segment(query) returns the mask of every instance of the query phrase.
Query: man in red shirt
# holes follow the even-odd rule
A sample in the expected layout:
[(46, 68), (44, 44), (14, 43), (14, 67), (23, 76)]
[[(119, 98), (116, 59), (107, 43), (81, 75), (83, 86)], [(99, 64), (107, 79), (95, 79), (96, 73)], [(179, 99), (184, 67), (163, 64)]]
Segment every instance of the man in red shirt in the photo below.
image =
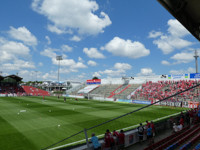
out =
[(123, 150), (124, 149), (125, 139), (125, 135), (123, 130), (121, 130), (118, 137), (119, 143), (119, 150)]

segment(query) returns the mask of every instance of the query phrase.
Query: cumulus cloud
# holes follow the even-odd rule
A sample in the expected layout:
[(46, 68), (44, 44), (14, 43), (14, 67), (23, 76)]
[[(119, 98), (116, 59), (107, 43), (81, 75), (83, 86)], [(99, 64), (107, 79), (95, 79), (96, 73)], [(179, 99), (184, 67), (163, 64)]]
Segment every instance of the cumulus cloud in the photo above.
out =
[(34, 69), (35, 67), (35, 65), (31, 62), (26, 61), (22, 60), (17, 60), (13, 61), (13, 63), (4, 63), (2, 66), (3, 70), (10, 71), (15, 70), (17, 70), (26, 69), (24, 68), (29, 69)]
[(94, 61), (90, 60), (86, 63), (90, 66), (96, 66), (98, 64)]
[[(76, 62), (72, 59), (67, 59), (65, 54), (64, 56), (63, 54), (63, 58), (60, 62), (60, 66), (64, 68), (61, 69), (61, 73), (77, 72), (79, 68), (80, 69), (87, 68), (87, 67), (82, 61), (81, 63), (82, 59), (82, 58), (79, 57), (78, 59), (80, 60), (77, 62)], [(56, 50), (54, 49), (49, 48), (47, 49), (43, 50), (45, 51), (40, 52), (41, 55), (51, 58), (52, 64), (57, 65), (58, 65), (58, 60), (56, 60), (56, 55), (57, 57)]]
[(95, 48), (93, 48), (87, 49), (89, 48), (84, 48), (83, 51), (89, 58), (93, 58), (102, 59), (106, 57)]
[(98, 76), (107, 75), (109, 77), (114, 77), (112, 76), (116, 77), (120, 77), (125, 75), (127, 70), (129, 70), (133, 67), (129, 64), (125, 63), (115, 63), (114, 68), (115, 69), (107, 69), (103, 71), (99, 71), (94, 73), (97, 77), (98, 74)]
[(188, 63), (194, 60), (194, 56), (193, 58), (194, 54), (193, 53), (181, 52), (183, 53), (178, 53), (171, 57), (171, 59), (176, 60), (176, 64), (179, 63), (177, 64), (182, 63)]
[(179, 37), (183, 37), (191, 33), (189, 33), (189, 32), (178, 20), (170, 19), (168, 22), (168, 27), (169, 25), (168, 31), (172, 36)]
[(51, 43), (51, 38), (50, 40), (49, 36), (45, 36), (46, 41), (47, 39), (47, 44), (50, 45)]
[(3, 62), (10, 61), (21, 58), (30, 58), (30, 53), (29, 55), (30, 50), (29, 47), (26, 46), (22, 43), (11, 41), (6, 41), (2, 43), (0, 43), (0, 50), (1, 48), (0, 55), (0, 61)]
[(156, 39), (152, 42), (165, 54), (168, 54), (172, 52), (177, 49), (181, 49), (192, 45), (193, 43), (182, 38), (190, 34), (177, 20), (171, 19), (168, 22), (168, 32), (169, 33), (165, 34), (159, 32), (153, 31), (149, 33), (149, 37), (154, 38)]
[(100, 73), (96, 72), (91, 76), (96, 77), (101, 77)]
[(17, 40), (23, 41), (24, 43), (25, 44), (30, 46), (34, 46), (37, 45), (37, 40), (35, 36), (33, 35), (32, 34), (26, 27), (20, 27), (18, 28), (10, 27), (10, 30), (8, 32), (9, 35), (13, 38)]
[(148, 37), (151, 38), (156, 38), (162, 35), (162, 32), (154, 31), (152, 31), (150, 32)]
[(152, 72), (154, 71), (150, 68), (141, 68), (141, 72), (137, 75), (140, 76), (148, 76), (146, 75), (151, 76), (149, 75), (154, 75), (156, 74)]
[(104, 49), (116, 56), (119, 56), (132, 58), (134, 59), (142, 57), (147, 56), (150, 54), (150, 50), (146, 49), (144, 45), (141, 43), (137, 41), (132, 42), (131, 40), (125, 40), (118, 37), (114, 37), (111, 41), (107, 43), (103, 49)]
[(67, 45), (62, 45), (61, 48), (64, 52), (72, 52), (73, 48)]
[(166, 65), (170, 65), (170, 62), (169, 62), (165, 60), (164, 59), (161, 63), (161, 64)]
[(73, 37), (69, 39), (72, 41), (78, 42), (81, 41), (81, 38), (78, 36), (73, 36)]
[(196, 72), (195, 68), (190, 67), (185, 70), (183, 69), (177, 70), (170, 70), (170, 74), (176, 75), (188, 73), (195, 73)]
[(115, 69), (122, 70), (129, 70), (133, 67), (129, 64), (125, 63), (116, 63), (114, 66)]
[(86, 0), (81, 0), (81, 4), (79, 0), (49, 0), (33, 0), (32, 5), (32, 9), (40, 14), (41, 14), (47, 17), (47, 19), (54, 25), (50, 25), (58, 29), (58, 31), (63, 32), (67, 29), (71, 29), (76, 30), (81, 34), (85, 34), (94, 35), (104, 32), (104, 28), (108, 26), (112, 23), (109, 17), (106, 13), (102, 12), (100, 12), (99, 16), (95, 13), (99, 8), (98, 4), (94, 1)]

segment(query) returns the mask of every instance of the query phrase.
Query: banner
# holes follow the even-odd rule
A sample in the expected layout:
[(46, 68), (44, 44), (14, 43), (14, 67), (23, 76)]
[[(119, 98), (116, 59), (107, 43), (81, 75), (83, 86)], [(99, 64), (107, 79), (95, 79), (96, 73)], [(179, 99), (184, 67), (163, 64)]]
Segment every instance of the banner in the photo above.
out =
[(148, 105), (151, 104), (151, 101), (147, 101), (137, 100), (132, 100), (132, 103), (140, 104), (144, 104)]
[(188, 108), (198, 108), (199, 104), (199, 102), (188, 101)]
[(188, 79), (189, 78), (189, 74), (181, 74), (177, 75), (168, 75), (168, 79)]
[(92, 80), (87, 80), (87, 84), (101, 84), (101, 79), (90, 79)]
[(190, 79), (200, 78), (200, 73), (191, 73), (190, 75)]

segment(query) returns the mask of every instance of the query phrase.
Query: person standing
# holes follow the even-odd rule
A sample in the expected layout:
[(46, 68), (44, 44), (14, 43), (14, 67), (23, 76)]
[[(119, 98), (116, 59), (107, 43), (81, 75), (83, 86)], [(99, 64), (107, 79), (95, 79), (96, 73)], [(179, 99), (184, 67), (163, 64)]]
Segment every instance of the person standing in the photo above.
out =
[(94, 149), (95, 150), (100, 150), (101, 148), (101, 146), (99, 142), (97, 137), (96, 137), (94, 133), (92, 133), (91, 141), (93, 145)]
[(140, 126), (136, 129), (138, 130), (139, 142), (142, 142), (143, 140), (144, 130), (144, 126), (143, 128), (142, 123), (140, 123)]
[(120, 132), (118, 138), (119, 141), (118, 142), (119, 148), (118, 146), (119, 150), (123, 150), (124, 149), (125, 139), (125, 135), (123, 130), (120, 130)]
[(152, 143), (152, 129), (150, 125), (149, 125), (147, 129), (147, 138), (150, 146)]

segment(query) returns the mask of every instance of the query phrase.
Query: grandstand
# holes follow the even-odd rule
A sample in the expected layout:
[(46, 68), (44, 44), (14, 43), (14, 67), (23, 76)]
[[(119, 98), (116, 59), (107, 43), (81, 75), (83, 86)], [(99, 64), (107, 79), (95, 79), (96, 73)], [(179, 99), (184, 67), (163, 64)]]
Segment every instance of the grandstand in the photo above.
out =
[(0, 96), (4, 97), (7, 96), (24, 96), (28, 95), (35, 96), (50, 96), (50, 94), (46, 91), (30, 86), (20, 86), (20, 84), (23, 78), (20, 77), (16, 75), (11, 75), (7, 76), (4, 76), (6, 77), (0, 76)]

